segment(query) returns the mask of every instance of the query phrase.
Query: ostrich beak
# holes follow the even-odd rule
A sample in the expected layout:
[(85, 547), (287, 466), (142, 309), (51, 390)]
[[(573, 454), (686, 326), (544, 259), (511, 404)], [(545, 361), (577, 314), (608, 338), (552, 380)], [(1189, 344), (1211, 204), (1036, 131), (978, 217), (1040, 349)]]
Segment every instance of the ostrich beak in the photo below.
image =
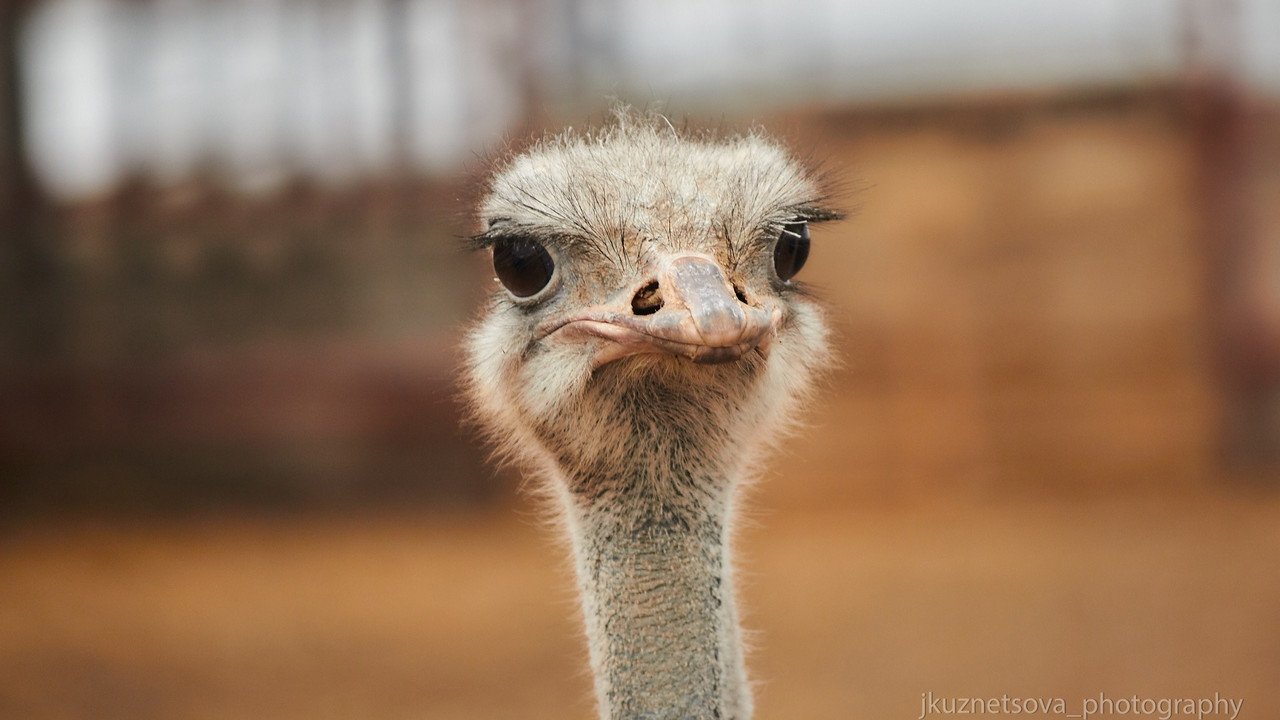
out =
[(674, 256), (663, 263), (655, 278), (634, 291), (619, 294), (618, 300), (544, 323), (536, 334), (538, 341), (553, 335), (566, 340), (594, 338), (601, 341), (594, 359), (595, 367), (632, 355), (650, 353), (671, 353), (705, 364), (733, 362), (755, 349), (767, 358), (769, 346), (783, 312), (778, 306), (749, 302), (728, 280), (718, 263), (706, 256), (685, 254)]

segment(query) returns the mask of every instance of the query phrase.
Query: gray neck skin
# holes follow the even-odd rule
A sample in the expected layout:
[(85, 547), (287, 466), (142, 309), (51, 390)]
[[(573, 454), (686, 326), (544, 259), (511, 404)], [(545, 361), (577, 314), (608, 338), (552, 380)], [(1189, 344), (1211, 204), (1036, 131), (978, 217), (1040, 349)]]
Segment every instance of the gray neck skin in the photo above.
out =
[(603, 719), (610, 720), (747, 720), (751, 715), (751, 700), (745, 674), (734, 603), (727, 533), (733, 483), (723, 479), (684, 476), (655, 481), (652, 477), (612, 485), (607, 493), (571, 493), (569, 510), (597, 695)]

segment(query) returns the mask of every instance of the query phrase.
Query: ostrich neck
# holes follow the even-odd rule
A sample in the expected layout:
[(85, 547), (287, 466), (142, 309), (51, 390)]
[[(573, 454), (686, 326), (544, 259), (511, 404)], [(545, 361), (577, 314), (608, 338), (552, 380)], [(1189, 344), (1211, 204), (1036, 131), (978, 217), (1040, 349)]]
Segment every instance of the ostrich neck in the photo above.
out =
[(728, 537), (734, 482), (725, 474), (696, 474), (673, 467), (638, 471), (624, 478), (575, 478), (570, 487), (595, 489), (570, 493), (568, 504), (597, 696), (605, 720), (748, 720), (751, 710), (734, 605)]

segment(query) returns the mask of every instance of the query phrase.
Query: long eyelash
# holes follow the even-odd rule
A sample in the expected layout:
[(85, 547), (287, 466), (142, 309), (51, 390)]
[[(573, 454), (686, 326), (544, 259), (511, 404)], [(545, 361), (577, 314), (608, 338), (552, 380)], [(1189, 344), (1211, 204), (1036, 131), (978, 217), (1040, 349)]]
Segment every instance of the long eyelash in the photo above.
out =
[(512, 225), (508, 224), (496, 225), (492, 222), (489, 229), (477, 234), (462, 239), (467, 250), (478, 251), (491, 247), (497, 240), (504, 237), (521, 238), (532, 238), (540, 242), (547, 243), (549, 239), (544, 232), (539, 232), (536, 227), (525, 225)]
[(477, 252), (490, 248), (501, 238), (524, 239), (531, 239), (547, 247), (558, 247), (564, 250), (570, 247), (580, 248), (582, 251), (610, 259), (620, 264), (627, 261), (625, 256), (616, 254), (606, 255), (612, 244), (583, 240), (584, 236), (568, 235), (535, 225), (501, 222), (491, 224), (490, 229), (474, 235), (461, 238), (464, 251)]
[(789, 212), (793, 213), (797, 220), (813, 223), (818, 223), (830, 221), (837, 221), (845, 218), (845, 213), (837, 210), (816, 205), (807, 204), (789, 208)]
[(787, 230), (786, 225), (801, 222), (812, 224), (840, 220), (846, 216), (843, 212), (817, 205), (814, 201), (785, 208), (774, 218), (761, 225), (742, 248), (745, 253), (764, 252), (770, 251), (780, 232), (799, 238), (799, 234)]
[(485, 230), (476, 234), (458, 238), (464, 251), (476, 252), (491, 247), (496, 239), (504, 234), (508, 234), (502, 226), (509, 223), (510, 219), (506, 217), (494, 217), (487, 221)]
[(492, 246), (496, 238), (493, 234), (487, 232), (460, 238), (463, 250), (471, 252), (478, 252)]

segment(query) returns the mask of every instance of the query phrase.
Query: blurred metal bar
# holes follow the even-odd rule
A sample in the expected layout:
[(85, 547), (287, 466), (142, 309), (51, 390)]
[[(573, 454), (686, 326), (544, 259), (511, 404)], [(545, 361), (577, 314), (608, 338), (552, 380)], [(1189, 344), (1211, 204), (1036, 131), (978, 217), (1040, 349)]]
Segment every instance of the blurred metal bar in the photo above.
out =
[(37, 3), (24, 0), (0, 3), (0, 229), (0, 310), (0, 364), (8, 364), (24, 356), (26, 360), (43, 357), (61, 345), (56, 320), (65, 313), (65, 303), (56, 289), (58, 283), (57, 258), (41, 226), (47, 219), (45, 211), (46, 200), (25, 151), (27, 141), (23, 119), (24, 102), (20, 58), (24, 21)]
[(35, 178), (22, 150), (24, 145), (20, 87), (19, 46), (22, 20), (31, 3), (16, 1), (0, 3), (0, 188), (0, 215), (4, 221), (5, 233), (10, 243), (27, 241), (29, 233), (24, 223), (40, 197)]
[(1241, 7), (1235, 0), (1190, 0), (1186, 8), (1187, 84), (1196, 174), (1195, 187), (1201, 210), (1201, 235), (1205, 253), (1206, 300), (1212, 355), (1221, 394), (1221, 452), (1228, 469), (1272, 484), (1280, 480), (1280, 359), (1275, 350), (1280, 344), (1257, 283), (1257, 273), (1252, 266), (1261, 255), (1257, 212), (1253, 199), (1253, 154), (1257, 138), (1249, 89), (1243, 77)]

